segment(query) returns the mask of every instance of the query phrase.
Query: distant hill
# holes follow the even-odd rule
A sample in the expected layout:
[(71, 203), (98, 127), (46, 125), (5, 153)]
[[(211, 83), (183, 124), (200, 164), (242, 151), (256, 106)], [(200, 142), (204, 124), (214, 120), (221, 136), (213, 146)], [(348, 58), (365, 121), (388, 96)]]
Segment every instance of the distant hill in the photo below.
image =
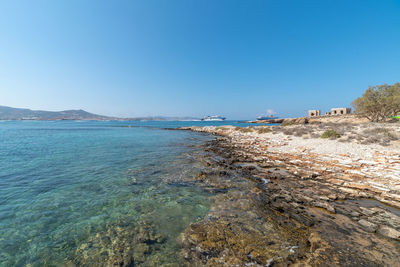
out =
[(116, 118), (99, 115), (90, 113), (83, 110), (68, 110), (55, 112), (53, 111), (31, 110), (29, 109), (15, 108), (4, 106), (0, 106), (0, 120), (105, 120), (116, 119)]
[(160, 116), (156, 117), (148, 117), (126, 118), (119, 118), (100, 115), (94, 114), (80, 109), (78, 110), (53, 111), (31, 110), (32, 109), (15, 108), (4, 106), (0, 106), (0, 120), (143, 120), (147, 121), (151, 120), (156, 121), (162, 121), (185, 120), (197, 120), (196, 118), (190, 117), (164, 117)]

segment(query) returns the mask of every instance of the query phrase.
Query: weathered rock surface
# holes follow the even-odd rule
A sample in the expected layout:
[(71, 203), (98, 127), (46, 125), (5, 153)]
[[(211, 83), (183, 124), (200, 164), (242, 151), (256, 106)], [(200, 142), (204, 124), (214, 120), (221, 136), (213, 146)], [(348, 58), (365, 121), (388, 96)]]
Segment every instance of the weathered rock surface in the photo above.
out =
[(394, 239), (400, 240), (400, 232), (390, 227), (386, 226), (381, 226), (378, 231), (381, 234), (387, 237)]
[(369, 232), (375, 232), (377, 229), (378, 228), (376, 224), (369, 222), (364, 219), (362, 219), (357, 222), (362, 226)]
[[(384, 206), (379, 201), (399, 207), (399, 195), (391, 186), (398, 176), (388, 176), (392, 170), (397, 170), (397, 165), (393, 165), (397, 156), (386, 154), (374, 154), (370, 157), (353, 159), (350, 155), (319, 155), (307, 152), (309, 147), (300, 148), (296, 153), (279, 152), (277, 148), (288, 144), (274, 142), (255, 132), (244, 132), (231, 127), (220, 129), (213, 127), (192, 128), (188, 130), (200, 131), (224, 136), (206, 145), (205, 150), (210, 153), (207, 169), (201, 177), (193, 178), (195, 183), (202, 185), (208, 190), (220, 191), (208, 216), (201, 221), (188, 227), (182, 237), (182, 254), (189, 265), (200, 266), (270, 266), (286, 266), (292, 264), (298, 266), (397, 266), (400, 253), (398, 209)], [(375, 170), (390, 160), (392, 165), (385, 175), (376, 176), (376, 171), (371, 176), (365, 168), (371, 168)]]

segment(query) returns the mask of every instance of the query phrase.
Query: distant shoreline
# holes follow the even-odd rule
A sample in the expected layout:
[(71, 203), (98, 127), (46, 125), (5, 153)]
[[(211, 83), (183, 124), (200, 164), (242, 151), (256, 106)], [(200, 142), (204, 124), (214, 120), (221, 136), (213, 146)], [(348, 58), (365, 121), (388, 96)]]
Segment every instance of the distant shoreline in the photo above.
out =
[(199, 118), (186, 116), (178, 117), (173, 117), (155, 116), (126, 118), (107, 116), (100, 115), (91, 113), (81, 109), (77, 110), (52, 111), (36, 110), (27, 109), (21, 108), (16, 108), (5, 106), (0, 106), (0, 120), (28, 120), (47, 121), (70, 120), (100, 121), (167, 121), (171, 120), (186, 121), (192, 120), (195, 121), (200, 120)]

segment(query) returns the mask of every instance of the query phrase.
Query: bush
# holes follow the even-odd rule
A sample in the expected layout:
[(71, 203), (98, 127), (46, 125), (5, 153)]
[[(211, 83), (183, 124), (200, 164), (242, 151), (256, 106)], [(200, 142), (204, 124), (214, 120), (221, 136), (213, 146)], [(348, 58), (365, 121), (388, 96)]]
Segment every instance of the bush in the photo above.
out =
[(283, 132), (283, 134), (288, 135), (293, 135), (294, 133), (295, 132), (291, 129), (284, 129)]
[(366, 139), (361, 142), (361, 144), (371, 144), (378, 143), (380, 142), (379, 138), (375, 137), (370, 137)]
[(291, 120), (285, 120), (279, 125), (282, 126), (289, 126), (297, 124), (293, 121)]
[(295, 134), (297, 136), (304, 136), (302, 135), (308, 134), (308, 129), (307, 129), (303, 127), (301, 128), (297, 128)]
[(385, 141), (394, 141), (399, 139), (399, 137), (391, 130), (387, 128), (375, 128), (371, 129), (365, 129), (363, 132), (364, 135), (376, 137), (378, 136)]
[(253, 132), (253, 129), (249, 128), (245, 128), (241, 129), (241, 132), (245, 133), (252, 132)]
[(334, 130), (328, 130), (324, 132), (321, 136), (321, 138), (326, 138), (335, 139), (340, 137), (341, 135)]
[(261, 128), (257, 128), (257, 129), (258, 134), (269, 133), (273, 131), (269, 128), (263, 127), (259, 127)]
[(279, 134), (277, 133), (282, 132), (282, 127), (278, 126), (273, 126), (273, 129), (272, 134)]
[(377, 122), (387, 120), (390, 116), (394, 116), (399, 115), (400, 111), (400, 83), (396, 83), (393, 85), (387, 85), (387, 84), (375, 86), (371, 86), (365, 91), (363, 95), (352, 102), (352, 105), (355, 109), (356, 113), (362, 116), (367, 118), (371, 121)]
[(234, 129), (243, 133), (245, 133), (252, 132), (253, 130), (252, 128), (248, 127), (237, 127)]

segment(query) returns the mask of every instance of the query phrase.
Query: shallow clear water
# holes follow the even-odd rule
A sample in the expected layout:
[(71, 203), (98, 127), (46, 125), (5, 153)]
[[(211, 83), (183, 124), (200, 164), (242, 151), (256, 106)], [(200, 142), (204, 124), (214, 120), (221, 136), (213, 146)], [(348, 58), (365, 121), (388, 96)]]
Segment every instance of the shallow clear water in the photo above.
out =
[[(196, 175), (202, 167), (191, 156), (201, 150), (196, 146), (213, 137), (190, 132), (161, 130), (147, 127), (175, 127), (188, 124), (179, 122), (87, 122), (53, 121), (46, 122), (32, 121), (1, 121), (0, 126), (0, 266), (24, 266), (29, 263), (33, 266), (56, 265), (73, 262), (96, 264), (93, 258), (82, 258), (81, 254), (98, 253), (104, 256), (105, 251), (111, 251), (106, 247), (115, 239), (115, 243), (121, 242), (121, 235), (110, 234), (110, 229), (121, 229), (135, 236), (145, 226), (161, 238), (159, 242), (145, 252), (145, 259), (137, 262), (144, 265), (179, 264), (178, 236), (189, 224), (203, 217), (209, 209), (209, 193), (188, 184), (179, 183), (177, 177), (185, 175)], [(104, 236), (111, 239), (110, 243), (96, 242)], [(127, 125), (146, 126), (130, 128), (113, 126), (125, 126)]]

